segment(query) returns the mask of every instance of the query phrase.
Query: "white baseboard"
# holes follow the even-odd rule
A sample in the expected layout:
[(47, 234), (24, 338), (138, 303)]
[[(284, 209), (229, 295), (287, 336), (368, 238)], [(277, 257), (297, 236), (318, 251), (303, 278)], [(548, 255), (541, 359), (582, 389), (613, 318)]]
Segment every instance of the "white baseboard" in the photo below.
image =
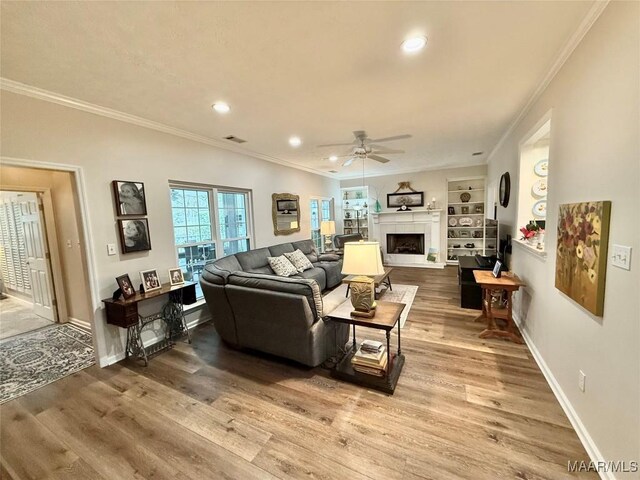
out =
[[(98, 363), (101, 368), (117, 363), (125, 359), (125, 352), (121, 352), (102, 359), (98, 359)], [(211, 320), (211, 315), (206, 315), (206, 316), (198, 318), (190, 322), (187, 322), (187, 326), (189, 330), (191, 330), (198, 325), (203, 324)], [(150, 341), (145, 340), (146, 347), (153, 345), (163, 340), (164, 340), (164, 336), (154, 336)]]
[[(567, 397), (526, 330), (522, 326), (522, 322), (518, 315), (514, 312), (513, 317), (527, 345), (544, 376), (578, 436), (590, 458), (596, 464), (606, 461), (601, 453)], [(598, 471), (600, 477), (606, 480), (617, 480), (613, 472)]]
[(70, 323), (89, 332), (91, 332), (91, 325), (88, 321), (82, 320), (72, 317), (68, 317), (69, 323)]

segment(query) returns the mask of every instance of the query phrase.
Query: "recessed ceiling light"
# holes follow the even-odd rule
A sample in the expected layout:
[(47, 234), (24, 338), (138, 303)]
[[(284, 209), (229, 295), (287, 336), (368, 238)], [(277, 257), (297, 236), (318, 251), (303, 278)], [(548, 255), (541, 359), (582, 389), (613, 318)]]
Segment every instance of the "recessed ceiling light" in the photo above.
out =
[(300, 138), (296, 136), (292, 136), (289, 140), (289, 144), (294, 147), (296, 147), (300, 146), (302, 142)]
[(213, 109), (217, 112), (222, 114), (227, 113), (231, 110), (228, 104), (224, 102), (217, 102), (213, 105)]
[(332, 162), (336, 162), (338, 158), (337, 156), (333, 155), (329, 157), (329, 160)]
[(427, 38), (424, 36), (415, 36), (417, 37), (412, 37), (405, 40), (402, 44), (402, 48), (404, 52), (409, 53), (414, 53), (419, 51), (425, 47), (427, 43)]

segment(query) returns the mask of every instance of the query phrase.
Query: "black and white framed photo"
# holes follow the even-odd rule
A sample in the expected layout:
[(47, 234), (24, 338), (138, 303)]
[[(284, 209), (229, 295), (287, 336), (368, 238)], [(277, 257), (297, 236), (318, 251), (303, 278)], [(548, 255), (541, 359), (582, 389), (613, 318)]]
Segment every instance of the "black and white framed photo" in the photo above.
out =
[(150, 270), (140, 271), (140, 275), (143, 287), (145, 293), (152, 291), (161, 289), (161, 285), (156, 269), (152, 269)]
[(112, 183), (117, 212), (117, 216), (146, 215), (147, 213), (144, 186), (142, 182), (114, 180)]
[(451, 215), (455, 215), (455, 207), (451, 206), (449, 206), (448, 209), (448, 214)]
[(395, 193), (387, 194), (387, 208), (398, 208), (403, 206), (410, 207), (417, 207), (424, 206), (424, 192), (415, 192), (411, 193)]
[(139, 218), (141, 219), (118, 220), (118, 225), (121, 243), (122, 253), (128, 253), (151, 250), (150, 234), (149, 231), (148, 222), (146, 218)]
[(125, 274), (118, 277), (116, 277), (116, 281), (120, 289), (125, 300), (135, 296), (136, 292), (132, 282), (128, 274)]
[(494, 267), (492, 272), (494, 277), (496, 278), (500, 278), (501, 277), (501, 273), (502, 263), (498, 260), (497, 260)]
[(469, 214), (469, 206), (461, 206), (461, 214)]
[(171, 286), (178, 285), (185, 283), (185, 282), (182, 269), (179, 267), (175, 268), (169, 269), (169, 276)]

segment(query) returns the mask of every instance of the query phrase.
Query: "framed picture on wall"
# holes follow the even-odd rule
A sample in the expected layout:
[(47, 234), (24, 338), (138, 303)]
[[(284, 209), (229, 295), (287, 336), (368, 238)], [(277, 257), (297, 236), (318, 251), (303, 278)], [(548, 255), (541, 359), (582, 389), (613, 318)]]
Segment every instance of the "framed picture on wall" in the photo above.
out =
[(130, 253), (151, 250), (150, 236), (149, 231), (148, 222), (146, 218), (136, 219), (118, 220), (118, 227), (121, 243), (122, 253)]
[(395, 193), (387, 194), (387, 208), (396, 208), (404, 206), (413, 207), (424, 206), (424, 192), (411, 192), (407, 193)]
[(144, 186), (143, 182), (113, 180), (112, 184), (117, 212), (117, 216), (146, 215), (147, 213)]

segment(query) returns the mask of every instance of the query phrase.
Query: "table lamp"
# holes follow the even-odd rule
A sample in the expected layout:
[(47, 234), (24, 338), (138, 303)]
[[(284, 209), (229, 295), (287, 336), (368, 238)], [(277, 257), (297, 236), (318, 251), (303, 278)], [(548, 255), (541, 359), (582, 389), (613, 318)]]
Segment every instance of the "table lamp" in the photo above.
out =
[(372, 318), (375, 314), (376, 303), (375, 302), (375, 286), (374, 279), (369, 277), (380, 275), (384, 273), (380, 251), (380, 246), (378, 242), (361, 242), (348, 242), (344, 244), (344, 258), (342, 270), (343, 274), (357, 276), (350, 282), (351, 300), (354, 310), (351, 315)]
[(335, 221), (321, 221), (321, 235), (325, 236), (325, 251), (330, 249), (332, 244), (332, 240), (331, 236), (336, 233)]

